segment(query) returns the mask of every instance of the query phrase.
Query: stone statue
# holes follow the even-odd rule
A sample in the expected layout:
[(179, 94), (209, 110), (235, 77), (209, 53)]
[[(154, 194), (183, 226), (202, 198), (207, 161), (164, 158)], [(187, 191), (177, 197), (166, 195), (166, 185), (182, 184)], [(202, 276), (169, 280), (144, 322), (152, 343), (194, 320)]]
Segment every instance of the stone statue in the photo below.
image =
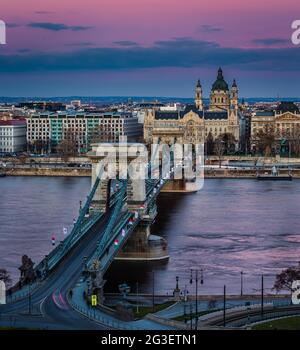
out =
[(26, 255), (23, 255), (22, 258), (22, 264), (19, 268), (20, 272), (20, 286), (31, 283), (34, 281), (35, 277), (35, 273), (33, 268), (34, 264), (30, 258)]

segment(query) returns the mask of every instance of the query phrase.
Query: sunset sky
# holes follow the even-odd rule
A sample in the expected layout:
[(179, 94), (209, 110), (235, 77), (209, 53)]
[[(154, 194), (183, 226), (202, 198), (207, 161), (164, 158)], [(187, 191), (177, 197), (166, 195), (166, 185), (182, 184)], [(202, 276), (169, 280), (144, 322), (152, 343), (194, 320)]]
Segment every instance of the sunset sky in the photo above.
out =
[(7, 25), (7, 45), (0, 45), (0, 96), (59, 96), (82, 95), (101, 96), (116, 95), (193, 97), (195, 80), (200, 77), (207, 97), (219, 66), (223, 67), (225, 77), (229, 83), (236, 77), (242, 97), (300, 97), (300, 46), (293, 46), (291, 42), (291, 23), (300, 17), (300, 0), (243, 1), (239, 0), (108, 0), (1, 0), (0, 17)]

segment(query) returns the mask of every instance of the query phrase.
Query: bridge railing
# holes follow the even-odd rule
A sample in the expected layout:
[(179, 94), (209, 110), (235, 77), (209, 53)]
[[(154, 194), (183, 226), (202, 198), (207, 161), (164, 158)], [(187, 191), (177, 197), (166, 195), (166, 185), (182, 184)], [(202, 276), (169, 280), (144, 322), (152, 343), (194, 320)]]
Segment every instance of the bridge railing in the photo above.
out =
[[(84, 220), (80, 229), (80, 232), (73, 236), (71, 242), (70, 240), (69, 248), (66, 250), (63, 249), (63, 243), (56, 247), (56, 251), (55, 249), (49, 254), (51, 254), (48, 258), (48, 266), (49, 270), (53, 269), (58, 262), (75, 246), (78, 241), (82, 239), (85, 234), (90, 230), (92, 226), (98, 222), (104, 215), (104, 213), (100, 212), (90, 215), (88, 219)], [(119, 199), (121, 195), (120, 191), (117, 191), (111, 196), (110, 205), (111, 206), (115, 204)]]
[[(135, 219), (132, 224), (128, 225), (127, 225), (129, 218), (133, 218), (134, 214), (129, 212), (124, 217), (122, 221), (119, 226), (115, 229), (113, 233), (110, 241), (108, 245), (109, 251), (109, 255), (108, 253), (107, 258), (104, 264), (102, 264), (102, 269), (103, 273), (107, 270), (110, 265), (117, 254), (124, 245), (141, 220), (140, 218)], [(115, 250), (110, 248), (114, 246), (114, 242), (118, 236), (119, 236), (122, 229), (123, 227), (125, 231), (125, 236), (120, 238), (118, 245)], [(101, 257), (100, 256), (101, 261), (103, 261), (105, 257), (104, 251)]]
[(101, 324), (102, 325), (106, 326), (111, 329), (126, 330), (141, 330), (142, 328), (128, 324), (125, 322), (120, 321), (116, 319), (113, 319), (102, 313), (96, 308), (92, 308), (83, 303), (80, 305), (77, 303), (71, 298), (70, 299), (69, 292), (67, 296), (68, 302), (73, 308), (86, 317), (93, 321)]
[(99, 241), (95, 252), (89, 260), (87, 265), (90, 267), (93, 263), (94, 261), (99, 259), (99, 257), (104, 250), (108, 241), (111, 237), (111, 233), (116, 224), (121, 212), (123, 204), (124, 199), (126, 195), (127, 185), (127, 180), (123, 181), (122, 187), (120, 190), (120, 194), (110, 217), (107, 225), (102, 236)]
[(99, 185), (101, 177), (104, 171), (102, 166), (91, 190), (88, 196), (83, 208), (81, 209), (78, 217), (69, 235), (47, 256), (35, 267), (35, 271), (42, 271), (47, 272), (53, 268), (62, 258), (70, 249), (73, 245), (74, 240), (77, 241), (76, 236), (82, 236), (83, 232), (86, 233), (82, 230), (82, 224), (88, 211), (89, 211), (90, 205), (97, 189)]

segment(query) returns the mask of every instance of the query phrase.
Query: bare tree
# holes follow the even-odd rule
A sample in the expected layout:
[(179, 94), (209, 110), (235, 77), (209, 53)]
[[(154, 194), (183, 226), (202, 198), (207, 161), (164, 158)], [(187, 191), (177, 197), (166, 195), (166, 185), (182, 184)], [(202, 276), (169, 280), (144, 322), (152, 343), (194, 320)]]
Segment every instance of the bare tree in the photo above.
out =
[(65, 161), (63, 162), (68, 162), (69, 158), (76, 155), (77, 150), (76, 143), (76, 133), (72, 130), (74, 129), (67, 129), (64, 133), (64, 137), (57, 146), (57, 151), (61, 156), (61, 158)]
[(276, 279), (273, 288), (277, 291), (285, 290), (292, 291), (292, 285), (293, 281), (300, 280), (300, 261), (296, 267), (290, 267), (284, 270), (280, 273), (276, 275)]
[(224, 151), (226, 154), (230, 154), (230, 153), (234, 152), (235, 148), (236, 140), (233, 134), (231, 133), (225, 133), (221, 135), (220, 136), (220, 137), (224, 143)]
[(206, 154), (208, 155), (212, 155), (214, 150), (214, 140), (213, 136), (211, 132), (210, 131), (206, 139)]
[(255, 138), (256, 144), (260, 153), (261, 153), (265, 156), (270, 156), (272, 153), (274, 149), (275, 143), (275, 132), (274, 127), (269, 125), (266, 125), (255, 134)]
[(222, 158), (224, 154), (225, 149), (224, 142), (221, 138), (217, 138), (216, 142), (215, 140), (214, 150), (215, 154), (218, 156), (219, 162), (219, 168), (221, 168)]
[(92, 132), (91, 137), (91, 143), (111, 142), (115, 140), (115, 136), (111, 128), (106, 123), (105, 125), (101, 124), (95, 128)]
[(286, 132), (281, 136), (283, 137), (287, 140), (288, 144), (289, 152), (291, 154), (295, 154), (298, 158), (300, 155), (300, 128), (298, 127), (296, 127), (289, 131), (291, 132)]

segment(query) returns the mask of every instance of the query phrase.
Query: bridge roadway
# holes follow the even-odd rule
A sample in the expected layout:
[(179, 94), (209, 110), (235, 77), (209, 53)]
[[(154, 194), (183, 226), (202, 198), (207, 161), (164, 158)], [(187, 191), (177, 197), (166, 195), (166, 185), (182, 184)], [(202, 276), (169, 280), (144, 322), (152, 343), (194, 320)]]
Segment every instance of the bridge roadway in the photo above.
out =
[(67, 292), (76, 282), (79, 278), (85, 263), (84, 258), (90, 256), (94, 253), (97, 242), (103, 233), (107, 217), (105, 216), (87, 233), (85, 237), (59, 265), (56, 270), (52, 272), (48, 278), (44, 280), (38, 288), (32, 291), (31, 296), (32, 315), (29, 315), (29, 297), (0, 307), (0, 324), (5, 325), (9, 325), (15, 318), (17, 327), (25, 327), (57, 329), (104, 329), (106, 327), (92, 322), (77, 312), (68, 304), (66, 296)]

